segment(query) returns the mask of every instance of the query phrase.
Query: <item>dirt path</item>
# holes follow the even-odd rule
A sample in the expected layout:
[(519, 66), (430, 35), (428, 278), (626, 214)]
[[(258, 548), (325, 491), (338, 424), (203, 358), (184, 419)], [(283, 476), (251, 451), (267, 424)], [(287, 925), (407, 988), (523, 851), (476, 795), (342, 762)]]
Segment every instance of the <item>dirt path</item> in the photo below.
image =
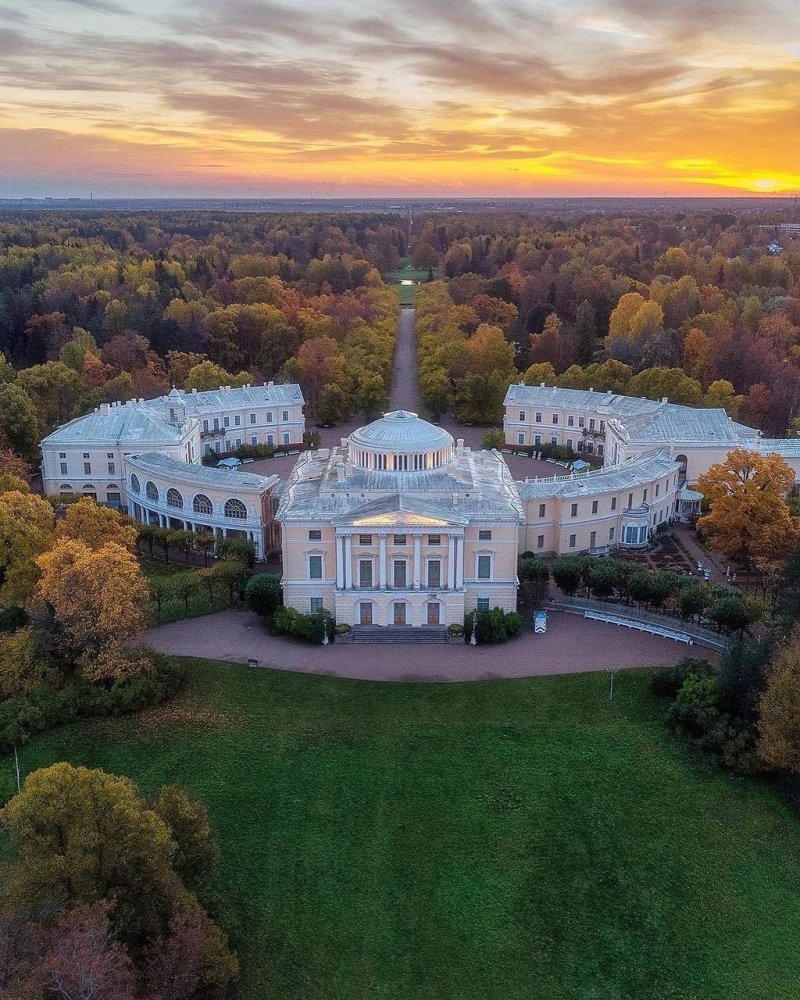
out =
[(403, 409), (419, 412), (419, 392), (417, 368), (415, 322), (415, 309), (403, 308), (400, 312), (390, 395), (390, 410)]
[[(145, 641), (159, 652), (242, 663), (254, 658), (262, 667), (367, 680), (398, 682), (455, 682), (672, 665), (693, 652), (693, 648), (678, 642), (563, 613), (550, 613), (548, 633), (538, 636), (527, 630), (521, 637), (504, 645), (468, 647), (464, 643), (427, 646), (401, 644), (380, 646), (338, 643), (327, 646), (308, 646), (268, 634), (260, 618), (247, 611), (227, 611), (213, 615), (159, 626), (149, 632)], [(713, 652), (698, 649), (697, 655), (714, 660)]]

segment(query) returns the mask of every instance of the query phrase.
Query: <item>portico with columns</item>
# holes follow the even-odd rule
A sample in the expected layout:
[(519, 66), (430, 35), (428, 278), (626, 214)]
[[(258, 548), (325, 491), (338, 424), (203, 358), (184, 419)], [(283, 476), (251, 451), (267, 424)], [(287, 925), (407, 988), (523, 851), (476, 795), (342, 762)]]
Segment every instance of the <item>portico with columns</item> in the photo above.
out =
[(282, 527), (284, 603), (305, 612), (326, 608), (341, 622), (356, 626), (440, 627), (463, 623), (464, 615), (477, 607), (516, 607), (517, 534), (522, 512), (520, 498), (501, 456), (491, 452), (474, 453), (441, 429), (406, 411), (396, 411), (355, 432), (338, 448), (301, 456), (284, 490), (277, 516)]

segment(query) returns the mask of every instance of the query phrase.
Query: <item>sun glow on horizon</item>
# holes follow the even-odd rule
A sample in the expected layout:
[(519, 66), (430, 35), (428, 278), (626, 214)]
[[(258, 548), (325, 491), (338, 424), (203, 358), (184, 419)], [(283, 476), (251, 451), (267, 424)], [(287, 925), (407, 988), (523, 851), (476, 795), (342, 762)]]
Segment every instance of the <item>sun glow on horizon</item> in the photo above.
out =
[(340, 196), (414, 194), (470, 195), (779, 194), (800, 189), (800, 175), (788, 168), (799, 159), (800, 62), (792, 40), (800, 31), (800, 10), (789, 0), (746, 1), (734, 9), (724, 0), (678, 0), (666, 11), (649, 0), (566, 0), (561, 5), (515, 0), (392, 4), (387, 0), (225, 0), (141, 0), (134, 12), (120, 0), (94, 0), (89, 4), (37, 0), (36, 13), (0, 7), (0, 179), (0, 196), (81, 194), (118, 195)]

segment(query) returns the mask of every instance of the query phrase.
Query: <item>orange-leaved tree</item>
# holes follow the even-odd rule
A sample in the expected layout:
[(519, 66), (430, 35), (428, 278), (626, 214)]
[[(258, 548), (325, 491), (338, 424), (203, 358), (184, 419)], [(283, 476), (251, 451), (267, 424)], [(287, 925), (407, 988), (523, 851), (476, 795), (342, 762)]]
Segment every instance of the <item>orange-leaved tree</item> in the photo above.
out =
[(51, 505), (41, 497), (19, 490), (11, 490), (0, 494), (0, 605), (27, 604), (34, 595), (39, 574), (35, 559), (49, 549), (53, 543), (54, 517)]
[(57, 621), (63, 629), (69, 653), (90, 681), (118, 677), (142, 667), (144, 660), (130, 651), (131, 645), (141, 638), (147, 625), (146, 608), (150, 593), (136, 559), (127, 549), (113, 542), (94, 550), (82, 542), (69, 538), (57, 540), (52, 550), (41, 555), (36, 561), (42, 572), (38, 593), (52, 608)]
[(78, 501), (68, 506), (64, 515), (57, 524), (56, 535), (58, 539), (69, 538), (82, 542), (91, 549), (97, 549), (110, 542), (116, 543), (124, 548), (132, 549), (136, 542), (137, 530), (125, 517), (113, 508), (100, 506), (91, 497), (83, 497)]
[(697, 485), (709, 506), (709, 512), (698, 521), (698, 528), (709, 540), (714, 549), (749, 566), (755, 559), (774, 558), (788, 553), (796, 542), (799, 533), (797, 520), (793, 518), (785, 499), (795, 484), (794, 472), (780, 456), (762, 454), (744, 449), (735, 449), (729, 453), (725, 461), (714, 465), (698, 478)]

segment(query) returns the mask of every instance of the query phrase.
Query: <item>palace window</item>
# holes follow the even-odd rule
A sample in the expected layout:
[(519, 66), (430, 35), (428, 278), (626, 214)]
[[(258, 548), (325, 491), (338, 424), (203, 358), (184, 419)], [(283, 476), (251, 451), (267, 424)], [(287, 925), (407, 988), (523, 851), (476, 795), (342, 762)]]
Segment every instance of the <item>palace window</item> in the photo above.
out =
[(611, 509), (612, 511), (616, 510), (617, 506), (617, 498), (612, 496), (611, 501)]
[(173, 488), (169, 488), (166, 497), (168, 506), (179, 509), (182, 509), (184, 504), (182, 495), (179, 491)]
[(227, 429), (230, 425), (230, 417), (226, 415), (226, 416), (223, 417), (223, 426)]
[(140, 483), (138, 477), (133, 473), (130, 478), (130, 483), (131, 491), (137, 494), (141, 493), (140, 492)]
[(209, 432), (209, 423), (208, 419), (204, 419), (203, 422), (203, 432)]
[(536, 412), (535, 417), (535, 422), (540, 424), (542, 420), (542, 416), (541, 412)]
[[(272, 423), (273, 421), (273, 415), (272, 411), (267, 411), (266, 416), (266, 422), (268, 423)], [(253, 422), (252, 419), (251, 422)]]
[(373, 564), (371, 559), (363, 559), (359, 561), (359, 586), (362, 588), (372, 588), (373, 584)]
[(491, 541), (492, 537), (492, 533), (491, 530), (479, 530), (478, 536), (480, 541)]
[(438, 558), (434, 560), (429, 560), (427, 566), (427, 587), (437, 589), (441, 587), (441, 562)]
[(283, 444), (287, 446), (290, 442), (290, 435), (288, 432), (284, 432), (283, 437)]
[(545, 538), (544, 534), (537, 536), (537, 549), (544, 549)]
[(322, 533), (320, 529), (310, 529), (308, 533), (308, 537), (310, 541), (319, 541), (322, 537)]
[(288, 410), (283, 410), (282, 413), (282, 419), (285, 423), (289, 418), (289, 414)]
[(359, 544), (362, 545), (368, 546), (372, 544), (372, 534), (359, 534)]
[(308, 571), (309, 579), (323, 579), (323, 557), (320, 555), (308, 555)]
[(538, 517), (545, 517), (546, 511), (546, 504), (540, 503), (538, 510)]
[(395, 534), (393, 537), (393, 541), (395, 545), (407, 545), (407, 536), (404, 534)]
[(238, 427), (241, 426), (241, 416), (237, 414), (237, 415), (234, 416), (234, 426)]
[(567, 419), (568, 421), (568, 426), (570, 427), (574, 427), (574, 416), (570, 415), (569, 415)]
[(256, 423), (256, 414), (254, 413), (250, 413), (249, 416), (249, 420), (251, 425), (257, 424)]
[(575, 548), (576, 546), (576, 535), (572, 533), (569, 537), (569, 547), (571, 548)]
[(492, 572), (492, 559), (491, 555), (478, 555), (477, 560), (477, 578), (480, 580), (490, 580)]
[(554, 425), (559, 423), (559, 417), (557, 413), (552, 414), (552, 422)]
[(438, 534), (434, 535), (428, 535), (428, 545), (441, 545), (441, 536)]
[(406, 560), (397, 559), (393, 561), (393, 586), (396, 588), (405, 588), (407, 585), (407, 564)]
[(115, 475), (115, 463), (113, 462), (108, 462), (108, 472), (111, 476)]
[(193, 511), (198, 514), (209, 515), (213, 514), (213, 506), (211, 501), (205, 494), (198, 494), (194, 497), (193, 504)]
[(86, 475), (90, 475), (91, 473), (91, 463), (89, 462), (85, 462), (83, 463), (84, 473)]
[(597, 514), (598, 512), (598, 501), (596, 500), (592, 502), (592, 514)]
[(65, 462), (61, 462), (60, 465), (60, 474), (63, 475), (67, 475), (67, 463)]
[(247, 515), (247, 509), (243, 502), (236, 498), (231, 498), (224, 504), (224, 516), (228, 518), (246, 519)]
[(310, 597), (310, 610), (312, 614), (320, 612), (323, 610), (323, 599), (320, 597)]
[(477, 600), (477, 611), (482, 612), (486, 612), (490, 610), (490, 601), (488, 597), (478, 597)]
[(148, 499), (158, 502), (159, 498), (159, 492), (156, 486), (152, 481), (148, 481), (146, 485), (146, 495)]
[(578, 504), (576, 503), (572, 503), (571, 506), (571, 517), (577, 517), (578, 511)]
[(519, 414), (519, 420), (522, 422), (526, 421), (525, 420), (525, 411), (520, 411)]

